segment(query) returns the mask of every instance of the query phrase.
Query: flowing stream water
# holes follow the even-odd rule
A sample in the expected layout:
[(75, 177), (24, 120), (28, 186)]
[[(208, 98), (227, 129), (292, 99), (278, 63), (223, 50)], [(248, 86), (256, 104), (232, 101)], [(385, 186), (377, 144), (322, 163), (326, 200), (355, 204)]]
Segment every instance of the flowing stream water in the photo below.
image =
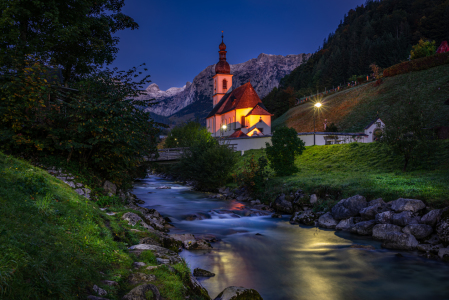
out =
[[(185, 259), (192, 270), (197, 267), (216, 273), (215, 277), (200, 279), (201, 284), (206, 288), (213, 300), (224, 288), (233, 285), (256, 289), (265, 300), (304, 299), (430, 299), (449, 299), (449, 265), (441, 262), (418, 257), (415, 253), (385, 250), (381, 248), (380, 243), (369, 238), (331, 230), (325, 230), (312, 227), (293, 225), (288, 222), (289, 216), (279, 219), (274, 219), (269, 216), (255, 217), (245, 217), (242, 213), (243, 204), (236, 201), (229, 201), (208, 198), (208, 194), (192, 191), (188, 187), (153, 176), (135, 182), (134, 191), (138, 198), (146, 202), (140, 206), (157, 209), (164, 217), (169, 216), (175, 228), (169, 233), (191, 233), (195, 235), (212, 234), (221, 240), (212, 244), (213, 250), (182, 251), (180, 255)], [(210, 219), (190, 221), (185, 220), (186, 215), (196, 213), (204, 213), (210, 215)], [(375, 250), (351, 248), (353, 244), (374, 246)], [(163, 185), (170, 186), (172, 189), (155, 189)], [(230, 210), (235, 213), (222, 214), (220, 210)]]

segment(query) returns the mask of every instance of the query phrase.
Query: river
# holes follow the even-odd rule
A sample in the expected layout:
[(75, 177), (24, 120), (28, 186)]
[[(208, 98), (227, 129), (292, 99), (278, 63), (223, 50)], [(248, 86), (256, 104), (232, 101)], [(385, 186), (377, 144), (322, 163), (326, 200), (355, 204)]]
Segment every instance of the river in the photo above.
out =
[[(215, 277), (199, 280), (213, 299), (226, 287), (233, 285), (256, 289), (265, 300), (324, 299), (334, 300), (345, 299), (449, 299), (449, 265), (441, 262), (418, 257), (414, 252), (382, 250), (380, 243), (369, 238), (355, 235), (349, 233), (304, 226), (292, 225), (288, 222), (290, 215), (280, 219), (274, 219), (269, 216), (257, 217), (244, 217), (241, 212), (243, 204), (236, 201), (228, 201), (208, 198), (207, 194), (193, 191), (188, 187), (153, 176), (135, 182), (134, 192), (140, 200), (146, 201), (141, 206), (156, 209), (163, 215), (171, 218), (175, 227), (170, 233), (214, 234), (220, 240), (212, 244), (213, 250), (182, 251), (180, 255), (185, 259), (192, 270), (197, 267), (216, 273)], [(185, 220), (185, 216), (199, 212), (209, 214), (212, 219), (189, 221)], [(376, 250), (370, 250), (351, 248), (353, 244), (374, 246)], [(241, 218), (231, 214), (223, 214), (212, 212), (222, 209), (234, 211)], [(162, 185), (170, 186), (172, 189), (155, 189)]]

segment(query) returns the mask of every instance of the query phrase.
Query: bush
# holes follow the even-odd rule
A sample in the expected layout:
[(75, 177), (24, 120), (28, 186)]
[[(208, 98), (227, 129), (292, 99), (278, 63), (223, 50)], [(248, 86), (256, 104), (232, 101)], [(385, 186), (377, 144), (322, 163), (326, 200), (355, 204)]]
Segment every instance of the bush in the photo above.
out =
[(439, 53), (431, 56), (404, 62), (394, 65), (388, 68), (383, 71), (383, 77), (389, 77), (416, 71), (426, 70), (434, 67), (442, 65), (449, 64), (449, 52), (444, 53)]
[(179, 176), (187, 180), (194, 180), (197, 184), (197, 188), (201, 190), (214, 190), (219, 187), (224, 185), (230, 176), (230, 173), (233, 169), (237, 161), (236, 153), (226, 145), (222, 145), (208, 133), (208, 135), (204, 135), (199, 131), (194, 140), (194, 142), (184, 154), (178, 164), (174, 166), (173, 171)]
[(412, 51), (411, 49), (410, 57), (412, 60), (416, 59), (430, 56), (435, 54), (436, 52), (436, 48), (435, 41), (428, 41), (430, 40), (425, 41), (421, 38), (418, 43), (412, 47), (413, 49)]
[(172, 129), (164, 141), (164, 148), (190, 147), (195, 141), (197, 139), (201, 138), (201, 136), (205, 136), (210, 135), (206, 128), (196, 121), (190, 121), (184, 124), (179, 125)]
[(238, 175), (232, 175), (237, 183), (240, 183), (249, 189), (252, 194), (258, 195), (264, 190), (265, 186), (264, 184), (270, 175), (270, 171), (268, 169), (268, 162), (265, 156), (261, 156), (257, 161), (253, 153), (250, 158), (246, 160), (243, 165), (242, 170)]
[(270, 162), (271, 167), (272, 167), (278, 176), (287, 176), (292, 174), (298, 171), (298, 169), (294, 163), (295, 159), (295, 155), (300, 155), (305, 149), (305, 143), (299, 138), (295, 129), (293, 128), (281, 127), (275, 131), (272, 137), (272, 145), (266, 142), (266, 149), (267, 157)]

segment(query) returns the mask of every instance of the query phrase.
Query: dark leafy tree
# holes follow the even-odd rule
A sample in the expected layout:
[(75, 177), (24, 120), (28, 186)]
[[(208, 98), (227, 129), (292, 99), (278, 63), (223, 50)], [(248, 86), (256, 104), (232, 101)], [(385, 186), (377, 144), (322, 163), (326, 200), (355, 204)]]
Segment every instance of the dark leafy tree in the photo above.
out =
[(164, 148), (168, 148), (189, 147), (196, 142), (197, 139), (203, 139), (212, 138), (206, 127), (202, 126), (199, 122), (195, 121), (189, 121), (189, 122), (179, 125), (173, 128), (169, 133), (164, 143)]

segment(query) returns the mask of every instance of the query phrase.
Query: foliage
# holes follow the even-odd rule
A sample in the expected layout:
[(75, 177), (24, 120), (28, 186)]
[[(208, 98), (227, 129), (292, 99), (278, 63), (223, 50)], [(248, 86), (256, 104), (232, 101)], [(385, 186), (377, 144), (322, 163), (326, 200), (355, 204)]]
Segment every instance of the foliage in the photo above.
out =
[(8, 152), (30, 156), (35, 154), (64, 156), (68, 163), (72, 158), (79, 162), (81, 167), (89, 167), (95, 169), (105, 178), (110, 179), (119, 185), (130, 181), (135, 175), (134, 173), (149, 155), (156, 152), (157, 125), (149, 119), (149, 114), (138, 108), (151, 105), (150, 101), (133, 100), (129, 98), (139, 95), (143, 84), (148, 82), (148, 76), (136, 83), (132, 79), (141, 72), (134, 68), (126, 72), (109, 69), (89, 76), (73, 85), (78, 91), (56, 88), (48, 82), (48, 75), (52, 70), (35, 60), (29, 59), (26, 67), (22, 71), (12, 72), (5, 71), (1, 81), (2, 97), (0, 104), (0, 118), (1, 149)]
[(436, 52), (436, 48), (435, 41), (432, 41), (420, 39), (418, 43), (419, 44), (414, 45), (411, 50), (410, 55), (411, 60), (431, 56), (435, 54)]
[(183, 155), (179, 162), (175, 165), (173, 170), (176, 175), (188, 180), (193, 180), (197, 183), (197, 187), (202, 190), (213, 190), (224, 185), (229, 178), (231, 170), (232, 171), (237, 160), (236, 155), (231, 148), (224, 144), (223, 145), (209, 135), (204, 135), (200, 130), (197, 136), (195, 136), (194, 141), (195, 141)]
[(383, 76), (385, 77), (389, 76), (389, 77), (401, 74), (417, 71), (426, 70), (438, 66), (442, 65), (449, 64), (449, 52), (437, 54), (430, 56), (403, 62), (392, 66), (388, 68), (383, 71)]
[(164, 148), (168, 148), (189, 147), (194, 144), (197, 139), (208, 138), (212, 138), (206, 127), (202, 126), (199, 122), (195, 121), (189, 121), (189, 122), (179, 125), (172, 129), (169, 133), (167, 137), (164, 142)]
[(138, 24), (130, 17), (121, 12), (124, 5), (124, 0), (96, 0), (74, 1), (58, 0), (52, 1), (14, 0), (0, 0), (0, 6), (2, 13), (0, 19), (0, 61), (2, 66), (11, 66), (11, 57), (15, 56), (23, 59), (32, 54), (37, 56), (41, 62), (51, 62), (51, 64), (62, 68), (62, 74), (66, 84), (73, 79), (91, 73), (100, 67), (113, 61), (118, 50), (117, 45), (120, 39), (114, 34), (121, 30), (138, 28)]
[(325, 132), (338, 132), (338, 127), (333, 123), (332, 123), (327, 126), (326, 127)]
[(295, 93), (301, 97), (315, 94), (317, 90), (322, 91), (345, 84), (345, 80), (354, 74), (371, 74), (370, 66), (374, 61), (381, 68), (387, 68), (408, 58), (412, 45), (416, 44), (420, 39), (426, 37), (439, 43), (448, 39), (449, 18), (447, 13), (449, 8), (449, 2), (445, 0), (422, 1), (418, 0), (385, 0), (381, 1), (370, 1), (349, 11), (344, 17), (334, 32), (330, 34), (323, 44), (308, 60), (282, 79), (278, 88), (267, 95), (262, 101), (270, 112), (276, 111), (275, 118), (281, 115), (288, 110), (288, 98), (282, 96), (289, 87), (293, 88)]
[(371, 65), (369, 66), (375, 79), (378, 80), (382, 78), (382, 70), (379, 66), (374, 63), (371, 63), (373, 64), (369, 64)]
[(287, 176), (292, 174), (298, 171), (298, 169), (294, 163), (296, 155), (301, 155), (304, 150), (305, 150), (304, 143), (298, 136), (296, 130), (292, 128), (282, 127), (275, 131), (272, 137), (272, 145), (266, 142), (266, 149), (267, 157), (270, 162), (270, 165), (276, 173), (277, 176)]
[(256, 160), (255, 156), (251, 155), (250, 157), (243, 162), (243, 165), (239, 171), (238, 175), (234, 173), (233, 176), (236, 183), (241, 184), (249, 189), (253, 195), (257, 195), (261, 193), (264, 188), (264, 184), (271, 174), (271, 173), (268, 167), (268, 162), (265, 156), (261, 156)]
[[(301, 188), (306, 194), (324, 193), (319, 197), (325, 197), (327, 193), (335, 200), (347, 198), (357, 194), (364, 195), (369, 201), (380, 197), (386, 201), (391, 201), (401, 198), (421, 199), (431, 207), (442, 208), (449, 205), (447, 194), (447, 182), (449, 182), (449, 140), (440, 140), (435, 142), (432, 154), (422, 153), (419, 160), (411, 161), (407, 172), (401, 172), (404, 164), (402, 156), (395, 154), (383, 143), (357, 143), (306, 147), (306, 151), (295, 159), (295, 165), (301, 168), (301, 172), (285, 177), (274, 177), (265, 182), (264, 191), (258, 198), (266, 203), (272, 202), (280, 193), (289, 194)], [(257, 158), (266, 154), (264, 150), (250, 150), (240, 157), (236, 166), (241, 166), (252, 154)], [(242, 168), (235, 168), (235, 172), (238, 177)]]
[(417, 159), (423, 155), (423, 153), (431, 149), (435, 138), (433, 131), (429, 129), (429, 125), (432, 123), (435, 107), (426, 105), (417, 99), (413, 93), (414, 89), (409, 85), (405, 87), (407, 90), (404, 94), (408, 96), (401, 101), (402, 104), (397, 111), (392, 112), (391, 117), (385, 127), (381, 140), (384, 143), (390, 148), (392, 152), (403, 156), (404, 160), (404, 164), (403, 171), (406, 171), (408, 165), (411, 160)]

